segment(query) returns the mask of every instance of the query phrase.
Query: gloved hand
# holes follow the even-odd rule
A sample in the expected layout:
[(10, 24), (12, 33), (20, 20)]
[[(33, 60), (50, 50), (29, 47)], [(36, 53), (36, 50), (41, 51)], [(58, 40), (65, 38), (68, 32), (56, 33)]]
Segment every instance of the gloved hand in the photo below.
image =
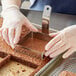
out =
[(50, 35), (55, 37), (47, 44), (45, 48), (46, 52), (45, 51), (45, 56), (49, 56), (51, 58), (55, 57), (60, 54), (64, 52), (66, 53), (63, 54), (63, 58), (67, 58), (69, 56), (73, 53), (76, 52), (76, 25), (75, 25), (68, 27), (62, 30), (57, 33), (52, 34), (54, 33), (51, 34), (53, 35)]
[(15, 4), (14, 6), (11, 6), (6, 9), (2, 11), (3, 23), (2, 27), (0, 29), (1, 35), (5, 41), (6, 41), (9, 46), (10, 44), (13, 49), (14, 47), (14, 45), (17, 44), (20, 38), (21, 33), (22, 25), (24, 25), (32, 31), (38, 31), (30, 22), (19, 10), (19, 6), (18, 8)]

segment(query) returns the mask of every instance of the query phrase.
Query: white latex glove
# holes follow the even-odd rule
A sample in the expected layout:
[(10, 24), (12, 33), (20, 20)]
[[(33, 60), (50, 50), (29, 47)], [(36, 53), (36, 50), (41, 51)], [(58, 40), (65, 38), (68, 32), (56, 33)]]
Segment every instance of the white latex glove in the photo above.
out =
[(32, 31), (38, 31), (29, 21), (19, 10), (19, 9), (16, 5), (12, 5), (14, 6), (11, 6), (4, 11), (2, 13), (3, 20), (3, 24), (1, 28), (0, 29), (1, 35), (5, 41), (6, 41), (9, 46), (10, 44), (13, 49), (14, 47), (14, 45), (17, 44), (20, 38), (21, 33), (22, 25), (24, 25), (30, 29)]
[[(63, 54), (63, 58), (65, 58), (69, 57), (72, 53), (76, 52), (76, 25), (75, 25), (68, 27), (64, 29), (57, 33), (54, 33), (53, 35), (53, 32), (51, 36), (56, 36), (46, 45), (45, 49), (47, 51), (45, 52), (45, 56), (49, 56), (51, 58), (55, 57), (60, 54), (64, 52), (66, 53)], [(67, 51), (67, 49), (68, 49), (68, 50)]]

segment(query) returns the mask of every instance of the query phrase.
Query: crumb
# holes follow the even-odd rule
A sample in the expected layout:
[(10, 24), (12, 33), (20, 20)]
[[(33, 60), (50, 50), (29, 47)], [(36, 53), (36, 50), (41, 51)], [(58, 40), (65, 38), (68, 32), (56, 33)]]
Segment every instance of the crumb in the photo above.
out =
[(11, 69), (8, 70), (11, 71)]
[(20, 73), (18, 69), (17, 73)]
[(62, 71), (59, 75), (60, 76), (76, 76), (76, 74), (71, 72), (66, 71)]
[(19, 63), (16, 64), (19, 65)]
[(25, 70), (25, 69), (21, 71), (23, 72), (27, 71)]

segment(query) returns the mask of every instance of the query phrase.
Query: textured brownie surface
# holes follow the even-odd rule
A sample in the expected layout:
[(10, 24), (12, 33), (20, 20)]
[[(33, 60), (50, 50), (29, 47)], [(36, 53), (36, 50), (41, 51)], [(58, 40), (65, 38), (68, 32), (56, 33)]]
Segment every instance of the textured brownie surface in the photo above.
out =
[[(18, 52), (18, 50), (23, 50), (24, 49), (18, 48), (17, 51), (13, 49), (9, 45), (7, 45), (7, 43), (0, 37), (0, 52), (3, 52), (7, 54), (10, 54), (12, 56), (13, 60), (17, 61), (17, 62), (21, 62), (22, 63), (25, 64), (25, 66), (24, 67), (29, 69), (29, 71), (26, 69), (27, 70), (27, 73), (26, 74), (29, 74), (32, 73), (31, 76), (32, 76), (39, 70), (50, 60), (49, 58), (46, 58), (43, 60), (34, 57), (31, 57), (23, 53)], [(24, 25), (22, 29), (22, 33), (20, 38), (22, 39), (25, 36), (30, 32), (29, 29), (26, 28)], [(0, 18), (0, 27), (2, 25), (2, 18)], [(37, 49), (36, 50), (39, 49), (41, 51), (43, 50), (43, 48), (41, 50), (39, 48), (41, 48), (41, 47), (36, 47)], [(3, 67), (3, 68), (6, 68), (8, 70), (8, 68), (9, 66), (5, 65), (6, 67)], [(43, 45), (41, 43), (38, 43), (38, 44), (40, 44), (38, 45), (39, 46), (39, 45), (43, 47)], [(13, 63), (16, 65), (14, 62), (11, 62), (11, 64), (10, 63), (7, 64), (12, 65), (12, 63)], [(35, 41), (37, 43), (37, 42), (40, 42), (37, 40), (35, 39)], [(20, 76), (26, 76), (26, 75), (20, 75)], [(10, 75), (13, 76), (11, 73), (9, 73)], [(42, 42), (45, 45), (46, 42), (44, 43), (44, 42)], [(0, 70), (0, 73), (2, 73), (2, 71)], [(26, 66), (26, 65), (29, 65), (29, 67)], [(23, 65), (20, 64), (22, 67)], [(24, 73), (26, 73), (24, 72), (25, 70), (23, 70)], [(29, 51), (26, 49), (26, 51)], [(17, 76), (17, 75), (14, 75), (14, 76)], [(34, 49), (35, 47), (33, 47)], [(4, 74), (3, 76), (5, 76)], [(30, 68), (33, 67), (33, 68)], [(18, 71), (19, 74), (19, 71)], [(12, 73), (15, 74), (15, 73)], [(34, 70), (34, 69), (36, 69)], [(29, 71), (31, 71), (29, 72)], [(31, 42), (31, 41), (30, 41)], [(3, 69), (4, 70), (4, 69)], [(5, 71), (6, 72), (6, 71)], [(1, 75), (2, 76), (2, 75)], [(27, 76), (28, 76), (28, 75)]]
[[(12, 54), (12, 55), (23, 59), (34, 64), (41, 65), (42, 61), (44, 64), (45, 61), (35, 58), (33, 58), (27, 55), (20, 53), (14, 51), (16, 50), (14, 50), (9, 46), (8, 46), (4, 40), (0, 37), (0, 51), (10, 54)], [(20, 37), (23, 37), (30, 31), (26, 28), (23, 28), (22, 32), (22, 36)], [(2, 25), (2, 19), (0, 19), (0, 25)], [(44, 41), (43, 43), (45, 44)], [(36, 40), (35, 39), (35, 41), (36, 41)], [(40, 48), (40, 47), (39, 46), (39, 48)], [(19, 48), (18, 47), (18, 49), (19, 49)], [(28, 51), (28, 50), (27, 49), (27, 51)], [(47, 59), (47, 61), (48, 61), (48, 60)]]
[[(45, 41), (35, 38), (28, 38), (22, 45), (32, 49), (37, 51), (41, 51), (46, 50), (44, 48), (46, 47), (44, 47), (47, 43), (47, 41)], [(30, 43), (29, 44), (29, 42), (30, 42)]]
[(35, 69), (27, 66), (14, 61), (11, 61), (9, 62), (4, 66), (0, 69), (0, 76), (29, 76), (34, 70)]

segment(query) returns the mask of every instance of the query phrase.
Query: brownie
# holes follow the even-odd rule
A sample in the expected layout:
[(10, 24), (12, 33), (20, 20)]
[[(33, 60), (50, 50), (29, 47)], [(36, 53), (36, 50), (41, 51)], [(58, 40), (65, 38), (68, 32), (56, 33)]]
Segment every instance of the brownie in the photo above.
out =
[[(2, 38), (1, 36), (0, 39), (0, 52), (2, 52), (4, 56), (6, 53), (8, 55), (7, 58), (5, 58), (4, 62), (3, 60), (4, 63), (10, 60), (13, 60), (28, 66), (31, 67), (35, 68), (35, 71), (30, 74), (30, 76), (32, 76), (44, 66), (46, 66), (44, 65), (50, 61), (50, 59), (48, 58), (44, 58), (43, 60), (35, 57), (30, 57), (32, 56), (27, 55), (23, 52), (24, 53), (17, 51), (19, 50), (28, 52), (27, 51), (29, 50), (25, 49), (25, 50), (19, 47), (15, 48), (17, 49), (12, 49)], [(28, 28), (23, 25), (22, 30), (22, 31), (21, 35), (20, 40), (24, 38), (30, 31)], [(2, 25), (3, 20), (1, 17), (0, 20), (0, 28)], [(37, 49), (42, 48), (38, 46)], [(0, 63), (0, 64), (2, 67), (2, 63)], [(37, 42), (37, 39), (34, 40)], [(46, 41), (45, 44), (44, 42), (43, 42), (45, 46)], [(39, 50), (41, 51), (44, 49)], [(39, 45), (41, 44), (40, 42)], [(25, 71), (24, 69), (23, 72)], [(34, 55), (33, 53), (32, 55)], [(33, 48), (34, 48), (34, 47), (33, 46)]]

